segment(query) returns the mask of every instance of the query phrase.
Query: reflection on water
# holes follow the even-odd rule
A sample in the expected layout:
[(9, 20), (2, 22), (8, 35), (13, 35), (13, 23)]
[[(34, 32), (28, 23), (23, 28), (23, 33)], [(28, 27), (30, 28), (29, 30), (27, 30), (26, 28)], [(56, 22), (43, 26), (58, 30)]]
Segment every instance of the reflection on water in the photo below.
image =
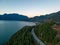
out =
[(16, 32), (23, 27), (27, 25), (31, 26), (36, 24), (33, 24), (35, 23), (29, 22), (17, 21), (0, 21), (0, 45), (4, 45), (2, 44), (4, 43)]

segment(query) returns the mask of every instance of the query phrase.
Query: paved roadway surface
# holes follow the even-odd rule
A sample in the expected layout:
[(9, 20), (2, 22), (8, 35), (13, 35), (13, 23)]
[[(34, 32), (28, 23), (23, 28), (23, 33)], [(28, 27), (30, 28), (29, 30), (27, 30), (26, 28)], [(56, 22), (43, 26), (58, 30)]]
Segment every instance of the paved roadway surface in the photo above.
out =
[(36, 35), (34, 32), (34, 27), (32, 30), (32, 34), (34, 38), (37, 42), (39, 45), (45, 45)]

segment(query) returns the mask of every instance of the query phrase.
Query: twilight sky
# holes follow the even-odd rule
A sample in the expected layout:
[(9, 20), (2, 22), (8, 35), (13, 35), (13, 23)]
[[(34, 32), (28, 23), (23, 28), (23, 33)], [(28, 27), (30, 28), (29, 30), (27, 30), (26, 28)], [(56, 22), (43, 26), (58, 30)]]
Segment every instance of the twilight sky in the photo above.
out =
[(9, 13), (16, 13), (25, 15), (29, 17), (37, 16), (47, 14), (54, 12), (60, 11), (60, 0), (0, 0), (0, 14)]

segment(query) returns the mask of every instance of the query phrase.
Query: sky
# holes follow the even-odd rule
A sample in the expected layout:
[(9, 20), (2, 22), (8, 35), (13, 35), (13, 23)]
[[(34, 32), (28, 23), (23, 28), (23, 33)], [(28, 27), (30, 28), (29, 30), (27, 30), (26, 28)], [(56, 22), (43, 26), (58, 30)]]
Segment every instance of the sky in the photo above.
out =
[(43, 15), (55, 12), (60, 11), (60, 0), (0, 0), (0, 14), (8, 13), (6, 14), (12, 13), (16, 13), (25, 15), (29, 17), (31, 17)]

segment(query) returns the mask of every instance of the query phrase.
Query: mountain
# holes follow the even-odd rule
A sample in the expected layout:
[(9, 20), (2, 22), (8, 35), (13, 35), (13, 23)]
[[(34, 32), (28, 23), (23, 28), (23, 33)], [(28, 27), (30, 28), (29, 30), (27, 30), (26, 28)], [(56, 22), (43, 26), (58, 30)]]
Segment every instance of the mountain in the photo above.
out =
[(26, 16), (17, 14), (2, 14), (4, 15), (0, 15), (0, 20), (11, 20), (22, 21), (28, 21), (30, 19)]
[(39, 22), (43, 22), (46, 18), (47, 20), (47, 17), (42, 15), (43, 16), (36, 16), (30, 19), (30, 21)]
[(49, 20), (50, 19), (51, 19), (56, 22), (60, 22), (60, 11), (58, 11), (58, 12), (50, 14)]
[(30, 21), (38, 21), (36, 22), (40, 21), (38, 22), (44, 22), (50, 20), (57, 22), (60, 22), (60, 11), (53, 13), (44, 15), (38, 16), (36, 16), (32, 18), (30, 18)]
[(59, 22), (60, 24), (60, 11), (53, 13), (44, 15), (38, 16), (36, 16), (32, 18), (28, 18), (27, 16), (17, 14), (13, 13), (15, 14), (6, 14), (0, 15), (0, 20), (10, 20), (23, 21), (27, 21), (38, 22), (42, 22), (51, 21), (51, 20), (55, 22)]

